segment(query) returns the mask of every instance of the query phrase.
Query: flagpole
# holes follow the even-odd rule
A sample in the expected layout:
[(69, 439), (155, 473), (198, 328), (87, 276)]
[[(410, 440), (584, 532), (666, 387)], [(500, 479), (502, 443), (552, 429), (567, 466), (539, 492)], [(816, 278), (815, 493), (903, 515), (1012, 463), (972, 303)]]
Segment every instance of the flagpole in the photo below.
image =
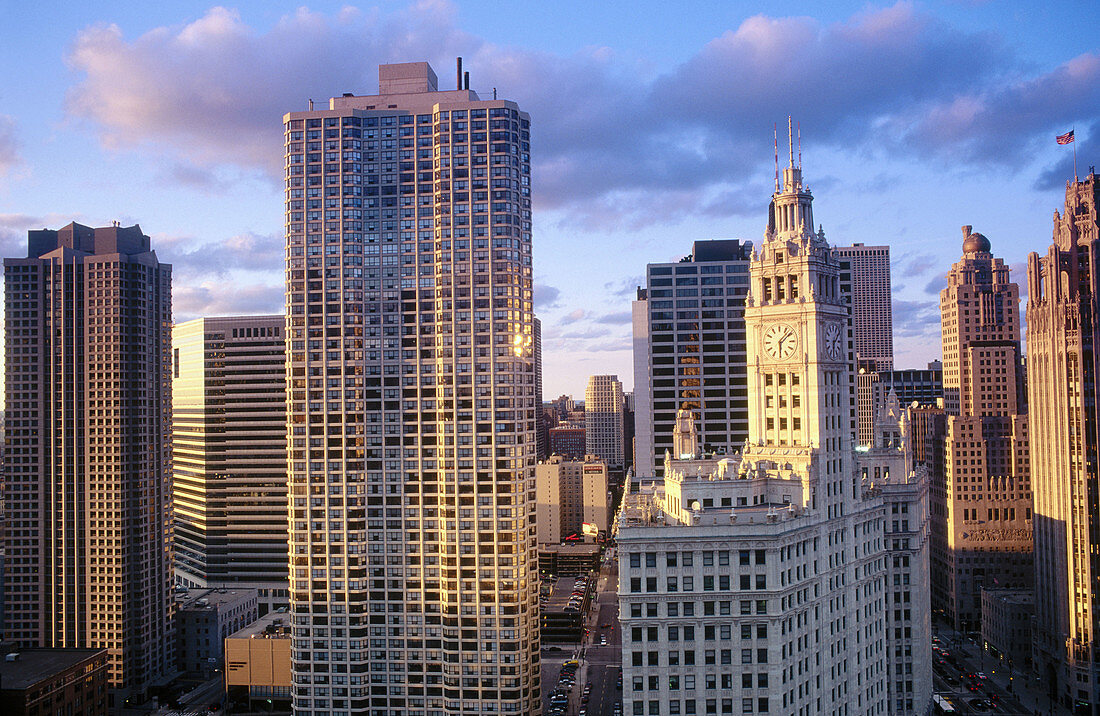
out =
[[(1074, 167), (1074, 182), (1077, 183), (1078, 181), (1077, 159), (1076, 148), (1076, 140), (1073, 143)], [(1075, 127), (1071, 130), (1074, 134), (1074, 141), (1075, 139)]]

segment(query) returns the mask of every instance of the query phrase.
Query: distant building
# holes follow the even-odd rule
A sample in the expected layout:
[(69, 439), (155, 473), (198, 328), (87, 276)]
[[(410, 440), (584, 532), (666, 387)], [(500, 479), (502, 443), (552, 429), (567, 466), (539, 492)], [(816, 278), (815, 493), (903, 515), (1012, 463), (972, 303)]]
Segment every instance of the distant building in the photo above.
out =
[(179, 649), (179, 666), (182, 671), (192, 674), (208, 674), (224, 668), (224, 640), (231, 634), (256, 621), (259, 616), (258, 607), (258, 590), (246, 588), (228, 589), (199, 589), (177, 590), (177, 603), (176, 620)]
[(108, 655), (106, 649), (49, 648), (45, 649), (23, 649), (0, 660), (0, 712), (7, 716), (51, 716), (55, 714), (66, 716), (105, 716), (109, 713), (108, 694)]
[(869, 367), (859, 369), (856, 376), (858, 416), (858, 430), (857, 445), (871, 445), (874, 437), (877, 415), (885, 403), (887, 394), (892, 390), (901, 406), (906, 407), (915, 402), (923, 405), (934, 404), (943, 397), (942, 380), (942, 364), (935, 360), (925, 369), (913, 369), (876, 371)]
[(532, 321), (533, 331), (533, 342), (532, 351), (535, 363), (535, 388), (536, 410), (535, 414), (536, 426), (536, 460), (543, 460), (549, 456), (549, 436), (548, 431), (551, 426), (543, 406), (543, 369), (542, 346), (542, 323), (536, 316)]
[(595, 455), (605, 462), (610, 470), (621, 471), (625, 466), (625, 456), (624, 395), (621, 383), (615, 375), (595, 375), (589, 377), (585, 397), (585, 424), (586, 454)]
[(1100, 385), (1094, 372), (1100, 363), (1100, 316), (1096, 315), (1100, 297), (1100, 177), (1092, 170), (1080, 181), (1067, 183), (1063, 210), (1054, 212), (1051, 245), (1042, 256), (1032, 252), (1028, 258), (1027, 348), (1029, 401), (1033, 430), (1030, 456), (1035, 504), (1035, 596), (1034, 667), (1053, 696), (1065, 703), (1078, 705), (1080, 712), (1095, 714), (1100, 707), (1100, 588), (1100, 558), (1097, 544), (1100, 533), (1100, 463), (1096, 457), (1100, 429)]
[(584, 538), (582, 526), (586, 523), (594, 525), (605, 535), (609, 527), (608, 472), (607, 465), (593, 455), (588, 455), (582, 460), (565, 460), (559, 456), (554, 456), (536, 466), (536, 527), (538, 545), (555, 545), (574, 535), (588, 541), (594, 541), (592, 537)]
[(856, 243), (851, 246), (836, 246), (832, 249), (840, 264), (841, 293), (850, 300), (851, 315), (852, 346), (855, 352), (854, 361), (872, 361), (877, 371), (893, 371), (893, 343), (890, 259), (889, 245), (867, 246), (861, 243)]
[(1032, 621), (1035, 616), (1034, 593), (1030, 590), (993, 589), (982, 589), (982, 641), (991, 655), (1027, 679), (1032, 658)]
[(662, 475), (664, 455), (670, 448), (677, 411), (690, 409), (696, 417), (702, 449), (719, 454), (732, 454), (741, 449), (748, 434), (748, 398), (746, 386), (746, 338), (743, 302), (749, 286), (749, 262), (753, 243), (734, 239), (694, 241), (691, 254), (674, 263), (648, 264), (645, 288), (640, 288), (632, 308), (637, 454), (636, 474), (645, 478)]
[(291, 618), (287, 612), (281, 610), (270, 613), (227, 637), (224, 641), (226, 690), (229, 698), (240, 703), (247, 703), (250, 711), (288, 710), (292, 687), (291, 668)]
[(981, 627), (981, 588), (1030, 588), (1034, 578), (1032, 552), (1032, 495), (1030, 481), (1028, 423), (1020, 345), (1019, 291), (1006, 264), (991, 253), (990, 240), (964, 226), (963, 255), (947, 273), (947, 287), (940, 292), (942, 323), (944, 406), (946, 410), (943, 476), (933, 473), (932, 507), (933, 511), (933, 606), (959, 631), (978, 631)]
[(577, 425), (566, 423), (552, 428), (548, 431), (549, 437), (549, 451), (551, 455), (557, 455), (567, 459), (583, 459), (586, 453), (587, 444), (585, 432), (585, 428)]
[(188, 587), (250, 587), (259, 590), (262, 612), (288, 604), (287, 481), (287, 440), (285, 370), (285, 316), (279, 315), (202, 318), (178, 324), (173, 329), (173, 427), (174, 561), (177, 582)]
[(60, 230), (29, 231), (27, 257), (5, 259), (6, 420), (3, 474), (7, 520), (5, 542), (5, 636), (23, 647), (108, 649), (113, 707), (132, 697), (142, 700), (150, 687), (168, 673), (173, 663), (170, 613), (171, 593), (171, 266), (160, 262), (140, 226), (92, 228), (73, 223)]

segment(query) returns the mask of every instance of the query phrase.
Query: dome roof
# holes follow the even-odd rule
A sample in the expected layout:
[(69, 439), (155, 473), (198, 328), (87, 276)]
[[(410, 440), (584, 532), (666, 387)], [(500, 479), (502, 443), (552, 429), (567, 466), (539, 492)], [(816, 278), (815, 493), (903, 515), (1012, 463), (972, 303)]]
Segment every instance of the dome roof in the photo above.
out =
[(991, 250), (991, 242), (983, 234), (975, 232), (971, 232), (971, 226), (963, 226), (964, 239), (962, 248), (964, 253), (989, 253)]

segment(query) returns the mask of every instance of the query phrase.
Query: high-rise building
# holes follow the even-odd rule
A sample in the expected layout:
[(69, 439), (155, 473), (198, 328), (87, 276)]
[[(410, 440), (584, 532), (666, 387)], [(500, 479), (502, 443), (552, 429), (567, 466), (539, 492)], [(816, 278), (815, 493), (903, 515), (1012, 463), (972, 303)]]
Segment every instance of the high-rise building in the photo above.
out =
[(595, 375), (589, 377), (585, 395), (585, 428), (586, 454), (595, 455), (605, 462), (610, 470), (621, 471), (625, 465), (624, 395), (622, 385), (616, 375)]
[(284, 315), (280, 315), (200, 318), (173, 327), (173, 428), (174, 562), (176, 582), (188, 587), (250, 587), (258, 590), (261, 614), (288, 603), (287, 479)]
[(862, 446), (873, 444), (876, 431), (875, 425), (880, 411), (885, 404), (888, 395), (892, 390), (901, 406), (907, 406), (915, 402), (924, 405), (933, 404), (942, 399), (942, 364), (938, 361), (929, 362), (927, 369), (912, 369), (877, 371), (870, 367), (861, 368), (856, 375), (858, 418), (857, 443)]
[(678, 410), (689, 409), (696, 415), (701, 449), (719, 454), (732, 454), (741, 449), (748, 434), (748, 398), (746, 388), (746, 351), (744, 300), (748, 289), (751, 242), (736, 240), (694, 241), (691, 254), (678, 262), (647, 265), (647, 288), (641, 289), (633, 307), (635, 393), (640, 407), (635, 419), (638, 448), (636, 475), (649, 477), (662, 474), (665, 451), (671, 450)]
[(866, 246), (860, 242), (849, 246), (839, 246), (832, 248), (840, 263), (841, 291), (850, 300), (852, 341), (856, 361), (872, 361), (876, 370), (883, 371), (893, 370), (893, 347), (890, 258), (889, 246)]
[(481, 98), (462, 81), (456, 90), (441, 90), (427, 62), (381, 65), (378, 95), (334, 97), (327, 107), (285, 114), (289, 472), (294, 711), (297, 716), (343, 716), (371, 711), (411, 715), (538, 712), (540, 692), (534, 465), (536, 410), (532, 301), (529, 117), (511, 100)]
[(1082, 181), (1067, 182), (1064, 212), (1054, 212), (1052, 244), (1044, 256), (1028, 255), (1027, 360), (1029, 405), (1034, 439), (1030, 453), (1035, 506), (1035, 580), (1034, 664), (1054, 699), (1083, 706), (1078, 712), (1096, 714), (1100, 708), (1100, 640), (1100, 593), (1096, 588), (1100, 567), (1096, 536), (1100, 530), (1100, 500), (1096, 451), (1100, 421), (1097, 411), (1100, 400), (1094, 367), (1100, 362), (1100, 346), (1094, 338), (1100, 327), (1097, 305), (1100, 300), (1100, 176), (1091, 171)]
[[(729, 456), (700, 456), (697, 431), (681, 423), (674, 432), (678, 453), (686, 454), (695, 446), (695, 457), (666, 459), (663, 488), (626, 494), (619, 522), (620, 610), (623, 632), (624, 712), (655, 714), (734, 712), (806, 714), (881, 714), (889, 712), (884, 570), (884, 508), (881, 496), (864, 490), (854, 466), (849, 415), (850, 372), (845, 335), (848, 307), (839, 289), (839, 263), (820, 233), (813, 232), (811, 197), (792, 158), (772, 199), (765, 239), (750, 261), (751, 290), (743, 309), (747, 338), (748, 438), (743, 452)], [(926, 704), (913, 704), (913, 713), (925, 713)]]
[(884, 532), (886, 578), (884, 584), (886, 599), (886, 657), (888, 665), (889, 714), (926, 714), (933, 692), (931, 648), (930, 553), (929, 473), (924, 465), (913, 463), (912, 437), (909, 411), (903, 408), (896, 393), (890, 390), (878, 411), (872, 440), (856, 452), (856, 464), (865, 496), (881, 498), (886, 509)]
[(1009, 267), (992, 254), (989, 239), (964, 226), (963, 257), (952, 266), (941, 294), (944, 404), (945, 408), (943, 473), (932, 475), (932, 481), (942, 483), (931, 490), (933, 518), (933, 608), (942, 612), (957, 630), (976, 631), (981, 628), (981, 591), (983, 587), (1024, 588), (1033, 584), (1031, 494), (1028, 459), (1028, 424), (1020, 346), (1019, 294), (1017, 285), (1011, 281)]
[(109, 678), (115, 705), (144, 691), (171, 668), (173, 656), (170, 622), (171, 585), (170, 458), (171, 364), (171, 266), (159, 262), (140, 226), (92, 228), (73, 223), (60, 230), (30, 231), (27, 258), (5, 258), (6, 410), (4, 472), (9, 528), (6, 535), (6, 637), (28, 647), (108, 649)]
[(596, 457), (590, 455), (581, 460), (566, 460), (559, 456), (553, 456), (547, 461), (536, 466), (537, 512), (537, 532), (539, 545), (556, 545), (573, 535), (582, 536), (584, 523), (594, 524), (603, 534), (607, 531), (609, 524), (608, 473), (606, 465)]

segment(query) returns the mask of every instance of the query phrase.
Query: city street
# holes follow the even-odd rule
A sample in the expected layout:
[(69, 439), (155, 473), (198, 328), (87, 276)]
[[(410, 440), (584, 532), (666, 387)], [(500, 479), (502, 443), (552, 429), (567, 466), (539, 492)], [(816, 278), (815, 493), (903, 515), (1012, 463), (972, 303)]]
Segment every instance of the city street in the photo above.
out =
[[(584, 714), (588, 716), (614, 716), (616, 704), (621, 704), (622, 692), (618, 682), (621, 669), (621, 635), (618, 622), (617, 563), (613, 550), (608, 550), (600, 570), (595, 593), (585, 622), (590, 632), (579, 645), (560, 646), (560, 651), (553, 651), (554, 644), (543, 646), (542, 685), (544, 714), (549, 708), (549, 695), (558, 685), (559, 675), (565, 662), (575, 658), (579, 663), (576, 682), (570, 693), (566, 714)], [(582, 698), (587, 684), (591, 686), (587, 701)], [(600, 645), (601, 636), (605, 638), (606, 644)]]
[[(950, 657), (933, 654), (934, 693), (948, 698), (960, 714), (1001, 714), (1013, 716), (1069, 716), (1069, 710), (1050, 703), (1042, 684), (1028, 681), (1028, 675), (1015, 670), (1011, 672), (989, 654), (983, 654), (978, 644), (942, 625), (936, 625), (933, 630)], [(967, 678), (967, 674), (983, 674), (986, 678), (976, 680)], [(977, 691), (970, 690), (969, 683), (981, 683)]]

